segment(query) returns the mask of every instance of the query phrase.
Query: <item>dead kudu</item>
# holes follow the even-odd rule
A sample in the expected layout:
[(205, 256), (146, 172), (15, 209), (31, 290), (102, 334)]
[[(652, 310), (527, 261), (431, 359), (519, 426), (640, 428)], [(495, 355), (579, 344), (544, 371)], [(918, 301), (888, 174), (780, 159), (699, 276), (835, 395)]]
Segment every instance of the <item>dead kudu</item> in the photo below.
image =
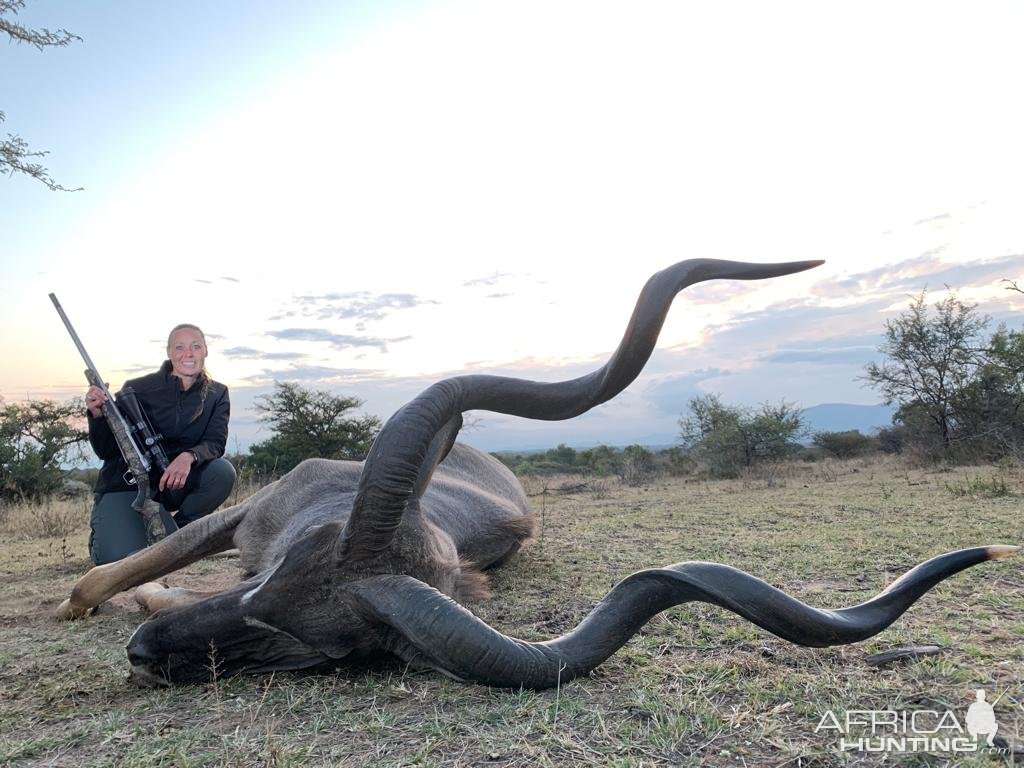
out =
[[(58, 610), (62, 618), (78, 618), (119, 591), (141, 585), (135, 596), (154, 614), (137, 629), (127, 646), (133, 677), (144, 684), (208, 680), (211, 648), (216, 652), (219, 675), (337, 665), (338, 661), (386, 653), (455, 678), (499, 686), (545, 688), (587, 673), (610, 656), (658, 612), (693, 599), (721, 606), (794, 643), (818, 647), (855, 642), (880, 633), (934, 584), (974, 564), (1011, 554), (1016, 547), (990, 546), (952, 552), (920, 564), (867, 603), (840, 610), (817, 610), (741, 571), (718, 563), (688, 562), (637, 572), (616, 585), (579, 625), (564, 636), (545, 642), (526, 642), (503, 635), (474, 616), (457, 602), (484, 591), (483, 570), (505, 561), (532, 532), (533, 523), (523, 491), (514, 476), (490, 456), (455, 442), (463, 411), (478, 409), (543, 420), (570, 419), (614, 397), (637, 377), (651, 354), (674, 295), (690, 284), (717, 278), (748, 280), (780, 276), (817, 266), (820, 262), (764, 264), (691, 259), (655, 274), (643, 289), (619, 347), (602, 368), (572, 381), (545, 383), (487, 375), (460, 376), (437, 382), (401, 409), (384, 426), (364, 463), (311, 459), (244, 502), (214, 514), (121, 561), (89, 570)], [(237, 546), (249, 579), (222, 593), (202, 594), (147, 583), (209, 555)]]

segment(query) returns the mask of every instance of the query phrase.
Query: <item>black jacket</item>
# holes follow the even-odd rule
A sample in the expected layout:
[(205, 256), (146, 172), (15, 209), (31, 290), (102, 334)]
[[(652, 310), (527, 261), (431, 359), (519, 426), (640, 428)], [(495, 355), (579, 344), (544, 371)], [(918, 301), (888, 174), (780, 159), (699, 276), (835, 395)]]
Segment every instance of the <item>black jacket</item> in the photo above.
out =
[[(171, 375), (172, 366), (169, 359), (154, 373), (124, 383), (131, 386), (155, 431), (163, 436), (163, 445), (170, 461), (184, 451), (194, 451), (198, 458), (193, 468), (224, 455), (227, 440), (230, 406), (227, 386), (210, 379), (205, 402), (201, 402), (203, 382), (197, 381), (187, 390), (181, 390), (181, 380)], [(128, 467), (104, 418), (97, 419), (88, 414), (88, 427), (90, 443), (97, 456), (104, 460), (95, 489), (96, 493), (135, 490), (123, 480)], [(151, 491), (155, 491), (161, 473), (155, 466), (151, 475)]]

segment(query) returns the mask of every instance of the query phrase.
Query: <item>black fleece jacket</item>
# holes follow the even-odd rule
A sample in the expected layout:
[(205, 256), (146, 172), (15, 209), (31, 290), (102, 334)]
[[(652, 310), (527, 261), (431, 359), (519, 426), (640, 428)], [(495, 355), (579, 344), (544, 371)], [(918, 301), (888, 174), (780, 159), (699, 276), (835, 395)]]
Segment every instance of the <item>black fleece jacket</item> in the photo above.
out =
[[(186, 451), (194, 451), (198, 458), (195, 467), (222, 456), (225, 451), (230, 411), (228, 387), (210, 379), (205, 401), (202, 400), (203, 382), (197, 381), (187, 390), (181, 390), (181, 380), (171, 375), (172, 366), (168, 359), (157, 372), (125, 382), (125, 386), (131, 386), (155, 431), (163, 435), (163, 444), (169, 460)], [(95, 489), (96, 493), (134, 490), (123, 480), (128, 467), (119, 450), (113, 434), (104, 418), (95, 418), (88, 413), (88, 427), (90, 443), (97, 456), (104, 460)], [(153, 492), (161, 473), (154, 465), (151, 477)]]

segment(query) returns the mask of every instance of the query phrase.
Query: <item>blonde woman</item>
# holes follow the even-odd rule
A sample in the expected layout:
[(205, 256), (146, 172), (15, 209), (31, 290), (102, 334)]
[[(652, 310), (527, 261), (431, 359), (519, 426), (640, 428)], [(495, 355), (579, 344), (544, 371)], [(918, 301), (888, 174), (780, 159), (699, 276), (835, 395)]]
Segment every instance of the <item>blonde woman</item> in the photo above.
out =
[[(155, 431), (163, 436), (163, 445), (171, 464), (162, 474), (155, 468), (151, 479), (154, 496), (161, 504), (161, 514), (169, 533), (215, 510), (229, 496), (235, 480), (235, 469), (223, 456), (227, 439), (230, 405), (227, 387), (211, 378), (205, 370), (207, 347), (204, 333), (196, 325), (182, 324), (172, 329), (167, 342), (167, 359), (157, 372), (125, 382), (134, 390)], [(95, 564), (99, 565), (117, 560), (147, 546), (143, 519), (130, 507), (137, 494), (125, 480), (129, 470), (101, 411), (105, 398), (100, 388), (90, 387), (86, 395), (90, 444), (103, 463), (95, 489), (95, 502), (91, 519), (90, 554)]]

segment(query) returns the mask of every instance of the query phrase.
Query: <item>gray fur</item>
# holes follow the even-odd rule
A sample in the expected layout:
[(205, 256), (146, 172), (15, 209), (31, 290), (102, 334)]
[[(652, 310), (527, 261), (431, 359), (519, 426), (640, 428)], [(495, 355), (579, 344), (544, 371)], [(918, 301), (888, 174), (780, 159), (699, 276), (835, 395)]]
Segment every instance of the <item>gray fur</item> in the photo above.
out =
[[(532, 517), (525, 494), (515, 476), (495, 458), (464, 444), (456, 443), (448, 455), (437, 468), (421, 502), (422, 509), (446, 541), (441, 546), (460, 560), (485, 568), (507, 557), (519, 547), (523, 538), (513, 533), (523, 527), (532, 528)], [(312, 459), (303, 462), (279, 480), (267, 486), (239, 507), (245, 514), (233, 537), (234, 544), (240, 551), (243, 570), (252, 574), (265, 570), (282, 557), (295, 540), (312, 528), (330, 522), (347, 523), (363, 467), (363, 462)], [(519, 522), (519, 527), (506, 525)]]

